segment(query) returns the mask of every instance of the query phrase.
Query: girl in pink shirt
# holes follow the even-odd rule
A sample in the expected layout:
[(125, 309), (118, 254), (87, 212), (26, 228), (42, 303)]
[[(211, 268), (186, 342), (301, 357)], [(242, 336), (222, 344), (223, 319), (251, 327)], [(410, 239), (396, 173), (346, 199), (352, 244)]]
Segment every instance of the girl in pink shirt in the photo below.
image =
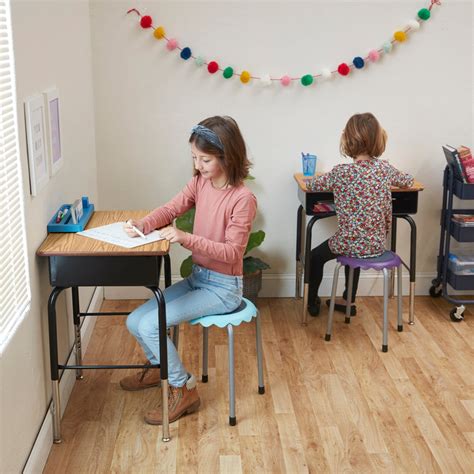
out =
[[(206, 315), (231, 312), (239, 306), (242, 298), (242, 273), (243, 257), (256, 211), (256, 198), (243, 183), (249, 172), (250, 163), (247, 157), (246, 146), (238, 126), (232, 118), (217, 116), (206, 119), (193, 128), (189, 139), (194, 166), (194, 175), (181, 192), (165, 205), (158, 208), (141, 220), (128, 222), (124, 228), (130, 236), (136, 236), (132, 225), (145, 234), (159, 228), (162, 235), (172, 243), (178, 243), (192, 251), (193, 271), (189, 277), (165, 289), (167, 323), (169, 327)], [(172, 342), (168, 337), (169, 405), (169, 421), (173, 422), (182, 416), (197, 409), (200, 403), (195, 378), (186, 371)], [(159, 364), (159, 340), (156, 298), (151, 299), (128, 315), (127, 327), (141, 345), (150, 364)], [(139, 390), (160, 385), (160, 370), (147, 368), (120, 381), (121, 387), (126, 390)], [(192, 207), (196, 208), (193, 234), (183, 232), (172, 225), (173, 221)], [(161, 409), (146, 412), (145, 421), (151, 424), (162, 424)]]

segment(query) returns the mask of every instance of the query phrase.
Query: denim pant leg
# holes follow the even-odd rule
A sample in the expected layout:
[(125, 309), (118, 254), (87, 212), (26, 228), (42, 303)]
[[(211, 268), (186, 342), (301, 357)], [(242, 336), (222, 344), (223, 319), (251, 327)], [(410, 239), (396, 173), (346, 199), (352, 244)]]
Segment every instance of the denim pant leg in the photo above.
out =
[[(142, 348), (148, 360), (154, 365), (159, 364), (159, 358), (157, 359), (152, 351), (143, 340), (139, 332), (138, 327), (141, 319), (148, 314), (153, 313), (156, 321), (158, 317), (156, 300), (154, 297), (131, 312), (127, 317), (126, 324), (129, 331), (137, 340)], [(187, 278), (169, 287), (164, 290), (165, 303), (167, 303), (190, 291), (192, 288)]]

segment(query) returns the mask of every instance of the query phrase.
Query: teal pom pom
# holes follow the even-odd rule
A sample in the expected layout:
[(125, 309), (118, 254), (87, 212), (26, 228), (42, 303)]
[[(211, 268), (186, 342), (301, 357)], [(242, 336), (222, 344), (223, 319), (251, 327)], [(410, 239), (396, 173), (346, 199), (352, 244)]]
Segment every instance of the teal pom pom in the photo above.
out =
[(390, 53), (393, 47), (393, 46), (391, 42), (387, 42), (383, 44), (383, 49), (385, 53)]
[(304, 86), (308, 86), (312, 84), (313, 82), (313, 76), (310, 74), (306, 74), (308, 75), (304, 75), (301, 79), (301, 84)]
[(196, 56), (195, 62), (196, 66), (201, 67), (205, 62), (204, 58), (202, 56), (198, 56), (197, 58)]
[(419, 10), (418, 15), (419, 18), (423, 20), (427, 20), (430, 18), (431, 14), (429, 10), (425, 8)]
[(227, 79), (231, 78), (233, 75), (233, 68), (229, 66), (230, 67), (226, 67), (223, 72), (223, 77)]
[(356, 68), (359, 69), (363, 68), (365, 63), (364, 64), (364, 59), (361, 57), (356, 57), (353, 59), (353, 63)]

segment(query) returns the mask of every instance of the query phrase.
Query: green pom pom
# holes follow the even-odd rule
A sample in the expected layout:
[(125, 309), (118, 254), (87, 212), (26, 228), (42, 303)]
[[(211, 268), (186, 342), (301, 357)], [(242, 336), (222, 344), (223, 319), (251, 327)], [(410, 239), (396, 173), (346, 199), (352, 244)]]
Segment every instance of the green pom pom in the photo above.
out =
[(418, 15), (419, 18), (423, 20), (427, 20), (429, 19), (431, 14), (429, 10), (425, 8), (419, 10)]
[(306, 74), (308, 75), (304, 75), (301, 79), (301, 84), (304, 86), (308, 86), (312, 84), (313, 82), (313, 76), (310, 74)]
[(231, 67), (226, 67), (223, 72), (223, 77), (227, 79), (231, 78), (233, 75), (233, 68)]

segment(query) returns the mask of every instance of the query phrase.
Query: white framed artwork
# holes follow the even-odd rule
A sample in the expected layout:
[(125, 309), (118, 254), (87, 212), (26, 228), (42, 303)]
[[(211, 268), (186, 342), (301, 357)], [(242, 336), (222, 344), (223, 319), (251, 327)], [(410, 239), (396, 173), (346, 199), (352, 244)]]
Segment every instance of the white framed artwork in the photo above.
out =
[(25, 112), (25, 119), (27, 139), (28, 163), (29, 167), (30, 189), (32, 195), (36, 196), (49, 180), (49, 176), (45, 127), (45, 113), (43, 96), (40, 94), (35, 94), (25, 100), (24, 104)]
[(50, 176), (56, 174), (63, 164), (63, 160), (61, 136), (60, 115), (60, 103), (58, 90), (54, 87), (43, 92), (45, 104), (47, 140), (48, 146), (49, 168)]

